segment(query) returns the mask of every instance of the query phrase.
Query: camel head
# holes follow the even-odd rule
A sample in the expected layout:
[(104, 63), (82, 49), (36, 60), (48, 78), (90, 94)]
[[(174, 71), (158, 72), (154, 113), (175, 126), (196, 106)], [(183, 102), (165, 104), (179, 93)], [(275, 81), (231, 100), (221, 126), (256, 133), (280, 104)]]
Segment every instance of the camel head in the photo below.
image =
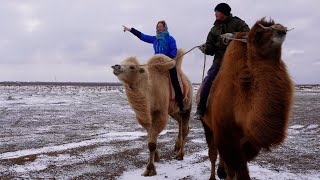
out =
[(144, 68), (141, 66), (139, 64), (136, 58), (134, 57), (130, 57), (126, 59), (119, 64), (112, 66), (114, 75), (116, 75), (121, 82), (128, 84), (134, 84), (140, 81), (142, 77), (144, 77), (145, 72), (146, 72)]
[(285, 39), (288, 29), (282, 25), (280, 24), (275, 24), (274, 20), (270, 19), (269, 21), (265, 20), (265, 18), (261, 18), (263, 19), (257, 21), (253, 27), (251, 29), (248, 35), (248, 39), (247, 39), (249, 47), (255, 47), (256, 49), (264, 54), (271, 54), (275, 51), (273, 50), (280, 50), (281, 52), (281, 47)]

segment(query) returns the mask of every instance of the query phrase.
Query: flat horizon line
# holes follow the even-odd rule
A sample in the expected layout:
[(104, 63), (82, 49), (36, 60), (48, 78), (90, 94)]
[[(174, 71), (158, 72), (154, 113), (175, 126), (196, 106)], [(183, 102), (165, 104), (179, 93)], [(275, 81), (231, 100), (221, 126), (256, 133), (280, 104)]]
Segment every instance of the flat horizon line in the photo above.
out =
[[(63, 81), (58, 82), (44, 81), (0, 81), (0, 86), (10, 86), (17, 85), (15, 86), (33, 85), (56, 85), (67, 86), (65, 85), (72, 86), (122, 86), (122, 83), (120, 82), (81, 82)], [(320, 86), (320, 84), (296, 84), (294, 85), (299, 87), (302, 86)], [(200, 83), (192, 83), (192, 85), (200, 85)]]

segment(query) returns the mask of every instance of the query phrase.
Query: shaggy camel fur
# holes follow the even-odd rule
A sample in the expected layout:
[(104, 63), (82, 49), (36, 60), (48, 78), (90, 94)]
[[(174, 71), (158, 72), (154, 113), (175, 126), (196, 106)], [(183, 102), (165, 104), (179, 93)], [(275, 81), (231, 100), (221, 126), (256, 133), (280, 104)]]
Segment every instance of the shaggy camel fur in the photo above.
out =
[(273, 20), (267, 21), (263, 18), (257, 22), (248, 33), (237, 33), (234, 37), (239, 39), (247, 37), (247, 43), (236, 41), (232, 41), (227, 48), (221, 68), (212, 86), (208, 103), (207, 112), (203, 118), (203, 122), (206, 133), (209, 149), (209, 155), (212, 167), (210, 179), (215, 179), (215, 163), (218, 151), (225, 169), (218, 169), (218, 175), (227, 172), (227, 179), (232, 179), (234, 178), (243, 180), (250, 179), (247, 163), (258, 155), (261, 149), (269, 150), (273, 147), (280, 144), (284, 141), (289, 122), (289, 118), (292, 107), (293, 91), (293, 84), (289, 76), (284, 63), (281, 58), (281, 49), (287, 32), (287, 28), (279, 24), (275, 24)]
[[(185, 74), (181, 71), (182, 57), (185, 52), (179, 48), (177, 56), (178, 58), (174, 61), (168, 57), (161, 54), (155, 55), (147, 62), (147, 66), (139, 66), (138, 60), (134, 57), (130, 57), (126, 59), (119, 65), (112, 66), (114, 73), (124, 85), (126, 94), (130, 105), (136, 114), (136, 118), (140, 125), (141, 125), (147, 130), (148, 138), (148, 146), (150, 155), (148, 164), (143, 174), (145, 176), (151, 176), (156, 175), (156, 169), (153, 161), (159, 161), (159, 154), (157, 148), (157, 139), (160, 132), (164, 130), (167, 124), (169, 114), (174, 119), (178, 121), (179, 127), (179, 132), (176, 139), (175, 148), (176, 158), (179, 160), (183, 160), (184, 152), (184, 147), (189, 130), (189, 120), (192, 107), (192, 84)], [(170, 102), (170, 79), (168, 70), (174, 67), (176, 63), (177, 72), (180, 73), (184, 83), (186, 91), (184, 101), (184, 105), (187, 109), (187, 116), (183, 118), (180, 113), (178, 105), (174, 102)]]

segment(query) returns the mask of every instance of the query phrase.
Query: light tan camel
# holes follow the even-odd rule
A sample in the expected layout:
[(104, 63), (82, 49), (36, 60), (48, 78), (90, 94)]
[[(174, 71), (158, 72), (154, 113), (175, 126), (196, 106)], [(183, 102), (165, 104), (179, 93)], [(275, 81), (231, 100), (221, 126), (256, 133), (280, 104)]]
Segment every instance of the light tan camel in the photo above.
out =
[(215, 163), (218, 151), (224, 165), (224, 169), (227, 174), (227, 179), (232, 179), (234, 178), (243, 180), (250, 179), (247, 163), (258, 155), (261, 149), (269, 150), (273, 147), (280, 144), (284, 141), (289, 122), (289, 118), (292, 107), (293, 91), (293, 84), (289, 76), (285, 65), (281, 58), (282, 45), (285, 39), (288, 29), (280, 24), (276, 24), (273, 20), (267, 21), (263, 18), (257, 22), (248, 33), (237, 33), (234, 37), (239, 39), (247, 37), (247, 43), (236, 41), (232, 41), (227, 48), (221, 68), (211, 88), (210, 96), (208, 102), (207, 112), (202, 120), (209, 140), (209, 155), (212, 167), (210, 179), (215, 179)]
[[(182, 58), (184, 51), (180, 49), (178, 51), (177, 58), (175, 61), (164, 55), (158, 54), (149, 59), (146, 66), (141, 66), (135, 57), (130, 57), (126, 59), (119, 65), (112, 66), (114, 73), (123, 84), (130, 105), (136, 114), (137, 121), (147, 130), (148, 138), (148, 146), (150, 154), (148, 164), (143, 174), (145, 176), (151, 176), (156, 175), (156, 169), (153, 161), (159, 161), (159, 154), (157, 148), (157, 140), (159, 133), (165, 129), (169, 117), (168, 114), (179, 123), (179, 132), (175, 144), (176, 159), (183, 160), (184, 152), (184, 146), (186, 142), (186, 138), (189, 132), (189, 120), (192, 107), (192, 84), (185, 74), (181, 71)], [(184, 105), (187, 109), (187, 116), (182, 119), (177, 103), (170, 101), (170, 79), (168, 70), (174, 67), (176, 64), (177, 72), (181, 75), (185, 90)]]

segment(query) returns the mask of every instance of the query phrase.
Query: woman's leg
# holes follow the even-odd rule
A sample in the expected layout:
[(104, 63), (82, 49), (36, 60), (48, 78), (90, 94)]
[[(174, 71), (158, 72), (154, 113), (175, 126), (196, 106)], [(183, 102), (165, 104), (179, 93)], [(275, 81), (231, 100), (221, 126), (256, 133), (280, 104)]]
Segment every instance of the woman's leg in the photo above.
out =
[(169, 69), (169, 70), (171, 81), (172, 84), (175, 92), (175, 99), (178, 104), (180, 111), (183, 117), (185, 115), (186, 111), (185, 107), (184, 109), (183, 100), (183, 96), (182, 92), (178, 78), (177, 69), (176, 71), (176, 66), (171, 69)]

